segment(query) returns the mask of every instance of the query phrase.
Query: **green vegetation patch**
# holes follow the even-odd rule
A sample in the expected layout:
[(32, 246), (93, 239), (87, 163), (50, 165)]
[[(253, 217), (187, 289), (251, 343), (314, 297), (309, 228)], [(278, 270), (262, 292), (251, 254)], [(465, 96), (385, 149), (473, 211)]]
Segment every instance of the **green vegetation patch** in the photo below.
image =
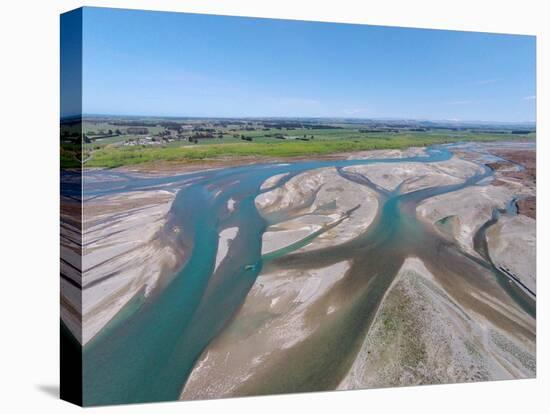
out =
[[(322, 139), (308, 141), (288, 140), (257, 142), (235, 142), (221, 143), (217, 140), (207, 145), (196, 145), (192, 144), (160, 146), (118, 146), (108, 145), (92, 152), (91, 159), (85, 164), (90, 167), (105, 167), (109, 168), (161, 161), (193, 161), (229, 157), (242, 157), (251, 156), (279, 158), (305, 156), (319, 156), (345, 152), (361, 151), (379, 149), (398, 149), (413, 146), (426, 146), (454, 142), (463, 140), (474, 141), (489, 141), (502, 140), (504, 135), (470, 134), (466, 137), (462, 135), (459, 137), (429, 134), (390, 134), (379, 136), (365, 136), (358, 138)], [(517, 139), (526, 137), (518, 135)]]

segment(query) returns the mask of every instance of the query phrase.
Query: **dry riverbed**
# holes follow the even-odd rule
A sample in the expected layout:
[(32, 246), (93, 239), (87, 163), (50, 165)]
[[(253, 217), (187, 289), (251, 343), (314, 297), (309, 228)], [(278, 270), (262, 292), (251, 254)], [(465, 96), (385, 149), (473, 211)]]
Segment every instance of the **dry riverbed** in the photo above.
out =
[[(485, 164), (494, 171), (493, 177), (478, 184), (458, 191), (426, 199), (417, 209), (417, 215), (432, 224), (449, 236), (460, 245), (462, 249), (472, 255), (479, 256), (474, 249), (474, 237), (484, 224), (492, 218), (495, 209), (503, 211), (515, 200), (518, 216), (500, 215), (498, 221), (487, 230), (486, 240), (489, 255), (495, 266), (507, 268), (533, 291), (535, 291), (536, 211), (536, 172), (535, 165), (536, 155), (534, 147), (522, 146), (518, 144), (510, 145), (478, 144), (478, 150), (469, 152), (456, 151), (457, 155), (476, 162), (480, 165)], [(502, 158), (488, 162), (483, 159), (488, 156), (496, 156)]]
[(181, 395), (182, 399), (220, 398), (232, 396), (247, 395), (246, 387), (254, 384), (256, 378), (264, 376), (285, 357), (287, 350), (303, 340), (316, 330), (341, 304), (336, 302), (328, 305), (324, 313), (307, 314), (338, 281), (345, 277), (349, 262), (340, 262), (328, 267), (319, 269), (264, 272), (259, 276), (234, 320), (207, 348), (194, 368)]
[[(349, 389), (533, 377), (535, 373), (534, 319), (519, 309), (499, 286), (490, 273), (480, 267), (481, 279), (471, 279), (471, 275), (448, 274), (450, 268), (438, 267), (435, 274), (418, 257), (408, 257), (385, 295), (349, 371), (343, 378), (338, 389)], [(194, 399), (249, 395), (279, 362), (285, 361), (287, 353), (322, 327), (343, 304), (336, 301), (327, 301), (328, 293), (338, 284), (345, 283), (352, 261), (341, 261), (327, 267), (266, 267), (256, 280), (243, 305), (228, 326), (203, 352), (182, 391), (181, 399)], [(274, 176), (265, 182), (256, 201), (257, 209), (270, 224), (262, 238), (262, 254), (282, 251), (309, 252), (345, 243), (367, 232), (377, 216), (382, 194), (397, 192), (403, 194), (427, 188), (459, 184), (474, 175), (483, 173), (485, 163), (478, 158), (459, 153), (448, 161), (425, 164), (409, 162), (390, 164), (378, 163), (344, 168), (345, 173), (361, 177), (369, 186), (344, 178), (335, 168), (324, 168), (300, 174), (281, 184), (286, 175)], [(417, 217), (427, 226), (451, 240), (465, 253), (478, 257), (473, 240), (477, 232), (492, 216), (495, 209), (504, 210), (513, 198), (533, 193), (534, 187), (518, 178), (501, 183), (503, 177), (497, 173), (495, 177), (456, 191), (426, 199), (416, 210)], [(486, 233), (489, 256), (496, 266), (505, 266), (520, 275), (533, 287), (535, 282), (534, 261), (534, 220), (528, 217), (503, 215)], [(423, 154), (423, 148), (406, 151), (388, 150), (355, 154), (359, 158), (404, 157)]]
[[(180, 394), (183, 399), (215, 398), (250, 394), (259, 379), (269, 378), (270, 370), (285, 358), (290, 350), (324, 328), (347, 305), (345, 296), (329, 294), (348, 280), (356, 259), (340, 260), (328, 265), (278, 267), (270, 264), (270, 257), (289, 253), (306, 254), (348, 244), (367, 233), (378, 221), (385, 198), (392, 193), (405, 194), (428, 188), (459, 184), (484, 170), (484, 163), (495, 171), (494, 177), (457, 191), (427, 198), (413, 212), (422, 224), (447, 240), (460, 251), (484, 261), (473, 243), (476, 235), (498, 209), (502, 211), (517, 197), (519, 215), (502, 214), (486, 231), (487, 254), (494, 265), (508, 269), (535, 291), (536, 283), (535, 267), (536, 215), (531, 199), (535, 197), (534, 153), (522, 148), (522, 153), (480, 145), (480, 153), (456, 150), (454, 157), (445, 162), (423, 163), (414, 162), (378, 163), (344, 168), (341, 172), (332, 167), (315, 169), (292, 176), (280, 173), (265, 180), (254, 203), (268, 225), (261, 239), (265, 264), (243, 303), (226, 327), (204, 350)], [(493, 282), (457, 282), (461, 275), (451, 275), (431, 267), (416, 256), (407, 257), (382, 299), (371, 324), (338, 388), (343, 389), (533, 377), (535, 372), (534, 320), (517, 309), (502, 289), (491, 295), (497, 284)], [(82, 263), (78, 263), (76, 225), (67, 219), (63, 226), (63, 253), (69, 262), (62, 264), (62, 319), (83, 345), (89, 342), (136, 296), (147, 296), (183, 262), (186, 253), (174, 239), (186, 229), (169, 228), (169, 215), (175, 192), (152, 189), (92, 198), (84, 202), (82, 246)], [(404, 150), (381, 150), (339, 155), (334, 159), (369, 159), (402, 158), (425, 155), (423, 147)], [(222, 264), (239, 232), (238, 226), (220, 230), (214, 272)], [(136, 172), (155, 175), (172, 174), (177, 166), (161, 165), (152, 172), (136, 166)], [(202, 164), (201, 168), (219, 168), (227, 166), (222, 160)], [(238, 208), (237, 200), (227, 200), (228, 215)], [(483, 161), (487, 153), (499, 156), (502, 160)], [(501, 318), (504, 322), (495, 324), (491, 317)], [(521, 326), (521, 333), (508, 327)]]
[(161, 276), (173, 270), (180, 261), (184, 252), (178, 251), (173, 243), (169, 243), (163, 234), (168, 212), (176, 194), (166, 191), (157, 190), (153, 191), (138, 191), (95, 198), (85, 201), (83, 209), (82, 262), (81, 290), (62, 280), (64, 299), (71, 306), (62, 307), (62, 318), (70, 308), (79, 309), (78, 300), (82, 296), (82, 312), (79, 316), (82, 321), (82, 336), (78, 335), (78, 327), (67, 318), (69, 327), (84, 346), (89, 341), (136, 295), (148, 295), (156, 285)]
[[(263, 235), (262, 242), (262, 254), (271, 253), (296, 243), (317, 232), (323, 232), (300, 249), (303, 251), (341, 244), (365, 232), (377, 214), (378, 202), (375, 192), (362, 185), (354, 183), (342, 177), (334, 167), (314, 170), (297, 175), (283, 185), (261, 194), (256, 199), (256, 206), (260, 212), (271, 224)], [(269, 179), (267, 188), (273, 187)]]
[(463, 306), (446, 291), (418, 258), (411, 257), (407, 259), (390, 287), (350, 371), (339, 386), (339, 389), (349, 389), (462, 382), (535, 377), (535, 352), (534, 343), (525, 340), (521, 335), (502, 330), (472, 310)]

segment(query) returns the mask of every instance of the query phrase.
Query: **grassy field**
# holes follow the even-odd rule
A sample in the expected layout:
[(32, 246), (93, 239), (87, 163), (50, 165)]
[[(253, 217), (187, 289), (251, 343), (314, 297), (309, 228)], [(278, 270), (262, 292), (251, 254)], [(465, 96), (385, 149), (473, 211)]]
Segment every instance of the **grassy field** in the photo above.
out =
[[(125, 133), (127, 126), (114, 125), (108, 122), (95, 122), (85, 121), (82, 125), (82, 133), (91, 137), (94, 138), (93, 142), (85, 143), (83, 145), (83, 150), (90, 152), (104, 147), (110, 145), (119, 145), (129, 140), (138, 138), (139, 136)], [(107, 133), (108, 130), (114, 131), (118, 129), (123, 133), (119, 135), (103, 138), (95, 138), (100, 132)], [(164, 130), (164, 128), (157, 126), (148, 126), (149, 134), (147, 135), (154, 135)]]
[[(187, 142), (174, 142), (161, 146), (123, 146), (113, 143), (96, 147), (95, 151), (87, 150), (84, 158), (89, 158), (85, 165), (89, 167), (105, 167), (109, 168), (162, 161), (179, 162), (187, 162), (224, 157), (240, 157), (251, 156), (280, 158), (302, 156), (319, 156), (337, 153), (377, 149), (396, 149), (414, 146), (422, 146), (461, 141), (486, 141), (535, 139), (535, 134), (522, 135), (481, 133), (465, 131), (437, 131), (385, 133), (363, 133), (355, 129), (312, 129), (299, 130), (239, 131), (238, 135), (252, 136), (253, 141), (247, 141), (227, 135), (222, 139), (216, 138), (200, 140), (198, 144), (191, 144)], [(314, 140), (304, 141), (291, 139), (283, 140), (264, 136), (275, 133), (282, 133), (288, 136), (314, 136)]]

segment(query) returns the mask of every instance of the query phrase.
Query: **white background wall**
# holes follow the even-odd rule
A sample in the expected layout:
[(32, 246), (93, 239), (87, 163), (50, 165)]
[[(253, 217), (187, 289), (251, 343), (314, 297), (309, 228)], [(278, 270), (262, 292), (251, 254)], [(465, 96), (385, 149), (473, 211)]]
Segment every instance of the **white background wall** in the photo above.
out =
[(53, 0), (39, 1), (6, 0), (2, 2), (0, 17), (0, 95), (2, 103), (0, 137), (0, 253), (0, 411), (7, 413), (27, 412), (48, 413), (75, 412), (77, 408), (57, 399), (58, 369), (58, 110), (59, 13), (84, 5), (135, 8), (371, 24), (531, 34), (538, 36), (538, 221), (538, 379), (474, 384), (415, 387), (410, 388), (339, 392), (151, 405), (109, 407), (101, 412), (166, 413), (170, 412), (207, 413), (236, 411), (261, 413), (302, 412), (330, 413), (339, 412), (408, 412), (436, 413), (495, 412), (499, 413), (539, 412), (548, 407), (550, 389), (549, 344), (549, 282), (548, 203), (550, 192), (548, 185), (549, 156), (549, 75), (550, 12), (544, 8), (545, 1), (467, 0), (339, 1), (271, 0), (201, 0), (191, 1), (147, 0), (87, 1)]

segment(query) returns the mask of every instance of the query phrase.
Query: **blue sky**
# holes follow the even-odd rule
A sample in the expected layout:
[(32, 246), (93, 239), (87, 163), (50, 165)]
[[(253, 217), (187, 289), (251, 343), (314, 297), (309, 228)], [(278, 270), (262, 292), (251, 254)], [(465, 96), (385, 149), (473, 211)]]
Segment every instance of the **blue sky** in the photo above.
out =
[(535, 37), (525, 36), (459, 32), (278, 20), (92, 8), (86, 8), (84, 12), (83, 47), (83, 113), (171, 116), (253, 117), (262, 116), (445, 119), (519, 122), (535, 120)]

